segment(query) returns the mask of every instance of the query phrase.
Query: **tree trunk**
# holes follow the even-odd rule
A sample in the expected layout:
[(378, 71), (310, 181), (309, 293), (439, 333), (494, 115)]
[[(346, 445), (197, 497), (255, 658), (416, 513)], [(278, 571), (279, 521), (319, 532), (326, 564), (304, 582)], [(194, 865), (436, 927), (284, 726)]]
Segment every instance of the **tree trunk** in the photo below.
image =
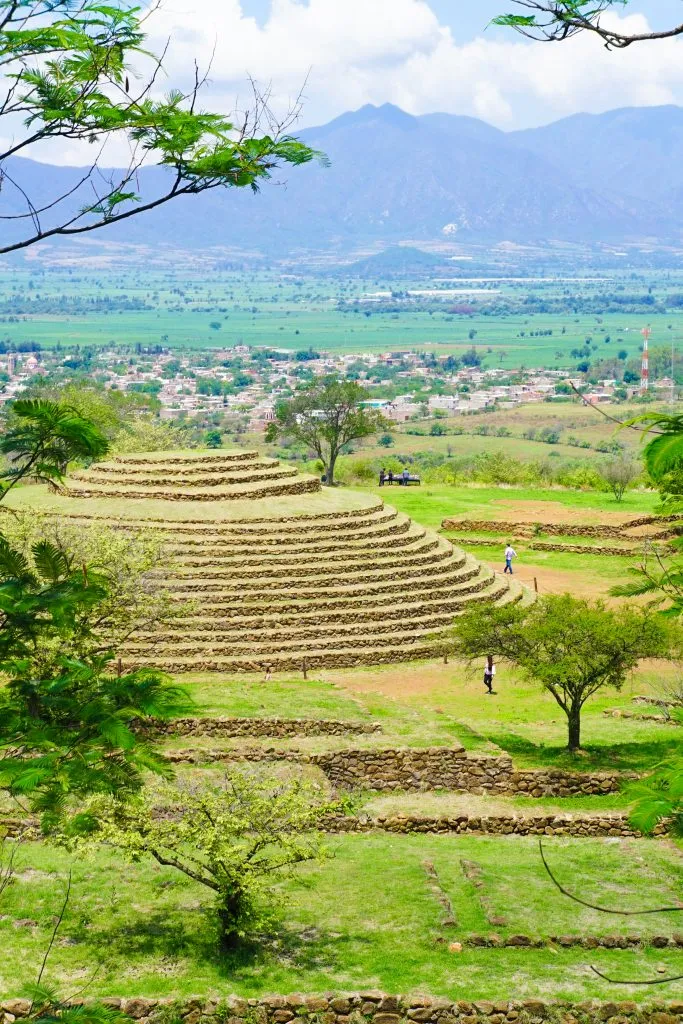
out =
[(240, 918), (242, 908), (240, 894), (234, 893), (224, 897), (223, 901), (218, 904), (219, 932), (219, 940), (220, 948), (225, 951), (235, 950), (239, 943), (238, 923)]
[(337, 454), (331, 454), (327, 468), (327, 481), (328, 486), (335, 486), (334, 477), (334, 472), (337, 458)]
[(568, 749), (572, 752), (579, 750), (581, 746), (580, 738), (581, 724), (581, 708), (571, 706), (567, 713), (568, 719)]

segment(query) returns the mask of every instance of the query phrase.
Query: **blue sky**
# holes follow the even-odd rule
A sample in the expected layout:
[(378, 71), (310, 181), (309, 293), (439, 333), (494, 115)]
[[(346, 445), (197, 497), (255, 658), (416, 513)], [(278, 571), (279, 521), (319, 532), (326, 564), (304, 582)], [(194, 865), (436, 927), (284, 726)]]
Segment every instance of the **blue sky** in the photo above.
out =
[[(320, 124), (365, 104), (392, 103), (415, 115), (438, 111), (476, 116), (507, 131), (544, 124), (578, 112), (599, 112), (625, 106), (683, 105), (683, 38), (636, 45), (624, 51), (607, 52), (599, 39), (587, 33), (559, 45), (528, 41), (509, 29), (486, 29), (493, 15), (515, 9), (510, 0), (165, 0), (147, 23), (156, 50), (172, 40), (165, 64), (171, 85), (186, 86), (196, 58), (203, 67), (211, 62), (211, 80), (205, 94), (206, 107), (226, 111), (243, 110), (250, 100), (247, 75), (271, 86), (272, 106), (281, 113), (307, 82), (299, 126)], [(633, 0), (625, 6), (617, 5), (610, 17), (624, 21), (627, 30), (639, 31), (673, 25), (683, 17), (683, 0)]]
[[(430, 6), (443, 24), (448, 25), (459, 42), (469, 40), (481, 33), (491, 19), (497, 14), (514, 10), (513, 5), (506, 5), (506, 0), (430, 0)], [(683, 21), (683, 5), (680, 0), (631, 0), (627, 9), (646, 15), (653, 27), (661, 27)], [(266, 22), (271, 6), (271, 0), (243, 0), (242, 6), (245, 14), (256, 17), (261, 23)]]

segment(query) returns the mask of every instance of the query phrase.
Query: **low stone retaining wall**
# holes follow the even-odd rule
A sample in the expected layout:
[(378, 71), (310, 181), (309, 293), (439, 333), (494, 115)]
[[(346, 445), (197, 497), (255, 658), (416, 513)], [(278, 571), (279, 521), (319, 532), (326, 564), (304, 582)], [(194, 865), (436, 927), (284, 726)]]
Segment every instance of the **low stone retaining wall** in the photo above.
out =
[(88, 488), (86, 480), (81, 480), (83, 487), (63, 486), (62, 494), (75, 498), (150, 499), (181, 501), (223, 501), (297, 495), (320, 491), (320, 483), (317, 479), (298, 480), (287, 478), (280, 482), (256, 488), (247, 492), (225, 488), (216, 492), (198, 489), (184, 491), (174, 490), (170, 485), (166, 490), (139, 489), (130, 488), (125, 490), (117, 489), (113, 483), (110, 487), (99, 489)]
[[(525, 546), (530, 550), (580, 554), (613, 555), (619, 555), (624, 556), (642, 551), (642, 545), (633, 544), (621, 547), (604, 545), (594, 545), (566, 543), (555, 543), (547, 541), (531, 541)], [(503, 547), (506, 542), (504, 538), (500, 539), (488, 537), (483, 538), (468, 536), (456, 536), (450, 535), (449, 538), (452, 543), (475, 546)], [(517, 536), (527, 536), (521, 531), (517, 531)]]
[(614, 718), (633, 719), (640, 721), (652, 721), (668, 725), (677, 726), (681, 724), (677, 717), (672, 717), (667, 713), (663, 712), (659, 714), (653, 713), (640, 713), (636, 711), (621, 709), (603, 709), (603, 715)]
[[(577, 815), (573, 816), (553, 815), (516, 816), (507, 814), (474, 816), (462, 815), (433, 817), (416, 815), (402, 815), (370, 817), (336, 815), (327, 819), (324, 826), (327, 831), (343, 833), (365, 833), (379, 830), (402, 834), (420, 833), (425, 834), (484, 834), (528, 836), (533, 835), (585, 837), (637, 837), (642, 834), (632, 827), (625, 815), (607, 815), (601, 816)], [(666, 835), (666, 827), (660, 824), (655, 831), (656, 835)]]
[(553, 536), (571, 535), (597, 538), (624, 538), (624, 531), (647, 525), (682, 523), (683, 519), (682, 515), (664, 516), (655, 516), (650, 515), (626, 520), (620, 524), (576, 524), (568, 522), (563, 523), (538, 521), (534, 522), (494, 520), (478, 520), (449, 517), (442, 521), (442, 529), (450, 531), (463, 530), (470, 532), (481, 531), (485, 533), (494, 531), (517, 536), (532, 536), (537, 531)]
[(487, 936), (481, 935), (471, 935), (465, 938), (463, 945), (474, 947), (488, 947), (492, 948), (511, 947), (541, 948), (558, 945), (565, 948), (576, 947), (588, 949), (602, 948), (606, 949), (671, 948), (683, 948), (683, 935), (667, 936), (658, 935), (641, 937), (637, 936), (611, 935), (596, 936), (592, 935), (557, 935), (544, 938), (519, 934), (503, 937), (495, 933)]
[(156, 722), (152, 725), (135, 730), (147, 736), (178, 736), (251, 737), (332, 736), (373, 734), (383, 732), (380, 723), (334, 720), (262, 718), (211, 717), (187, 717)]
[[(381, 815), (376, 817), (331, 814), (321, 823), (322, 830), (331, 833), (358, 834), (384, 831), (396, 834), (453, 834), (539, 836), (565, 836), (587, 838), (615, 837), (638, 838), (642, 834), (631, 827), (625, 815), (588, 816), (538, 815), (528, 816), (504, 815), (460, 815), (435, 817), (415, 815)], [(11, 839), (39, 839), (41, 835), (38, 819), (0, 818), (0, 837)], [(659, 824), (654, 831), (655, 836), (666, 836), (666, 826)]]
[[(108, 998), (102, 1002), (145, 1024), (157, 1019), (182, 1021), (186, 1024), (214, 1024), (218, 1020), (231, 1024), (285, 1024), (296, 1019), (312, 1020), (320, 1024), (398, 1024), (411, 1021), (420, 1024), (484, 1024), (547, 1024), (576, 1024), (577, 1018), (585, 1024), (683, 1024), (683, 1000), (654, 1002), (639, 1005), (631, 1001), (607, 1002), (583, 1001), (579, 1004), (536, 1000), (452, 1000), (427, 996), (395, 996), (373, 991), (319, 995), (273, 995), (247, 999), (231, 995), (224, 1000), (195, 997), (183, 1000), (140, 998)], [(30, 1013), (30, 1002), (25, 999), (9, 999), (1, 1003), (0, 1023), (10, 1024)]]
[(174, 763), (198, 763), (287, 760), (291, 762), (312, 764), (320, 768), (334, 786), (344, 789), (367, 789), (381, 791), (425, 791), (438, 789), (506, 795), (521, 793), (536, 797), (556, 797), (578, 795), (600, 795), (619, 791), (623, 781), (638, 777), (631, 773), (572, 773), (557, 769), (514, 770), (511, 758), (505, 754), (497, 756), (469, 754), (462, 748), (350, 749), (311, 754), (298, 750), (255, 749), (170, 751), (165, 755)]

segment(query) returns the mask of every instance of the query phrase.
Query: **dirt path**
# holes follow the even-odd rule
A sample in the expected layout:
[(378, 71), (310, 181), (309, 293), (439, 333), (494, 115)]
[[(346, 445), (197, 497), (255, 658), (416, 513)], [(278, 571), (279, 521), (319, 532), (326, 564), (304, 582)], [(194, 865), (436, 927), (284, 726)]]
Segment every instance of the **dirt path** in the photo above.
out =
[[(538, 583), (538, 594), (557, 594), (569, 592), (578, 597), (607, 597), (609, 589), (615, 581), (607, 580), (596, 575), (591, 577), (583, 573), (559, 570), (538, 565), (527, 565), (516, 561), (514, 569), (515, 577), (531, 590), (535, 589), (534, 579)], [(496, 571), (501, 572), (501, 566), (499, 562), (487, 561), (486, 564)]]

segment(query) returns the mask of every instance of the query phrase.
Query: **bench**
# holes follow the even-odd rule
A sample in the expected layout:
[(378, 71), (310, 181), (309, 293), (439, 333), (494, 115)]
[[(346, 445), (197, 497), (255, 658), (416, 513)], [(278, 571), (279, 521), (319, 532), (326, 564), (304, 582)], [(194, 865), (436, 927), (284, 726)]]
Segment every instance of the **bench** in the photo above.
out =
[(384, 482), (387, 485), (394, 484), (405, 485), (414, 484), (421, 485), (421, 478), (417, 475), (411, 475), (406, 479), (399, 475), (394, 477), (391, 481), (387, 475)]

